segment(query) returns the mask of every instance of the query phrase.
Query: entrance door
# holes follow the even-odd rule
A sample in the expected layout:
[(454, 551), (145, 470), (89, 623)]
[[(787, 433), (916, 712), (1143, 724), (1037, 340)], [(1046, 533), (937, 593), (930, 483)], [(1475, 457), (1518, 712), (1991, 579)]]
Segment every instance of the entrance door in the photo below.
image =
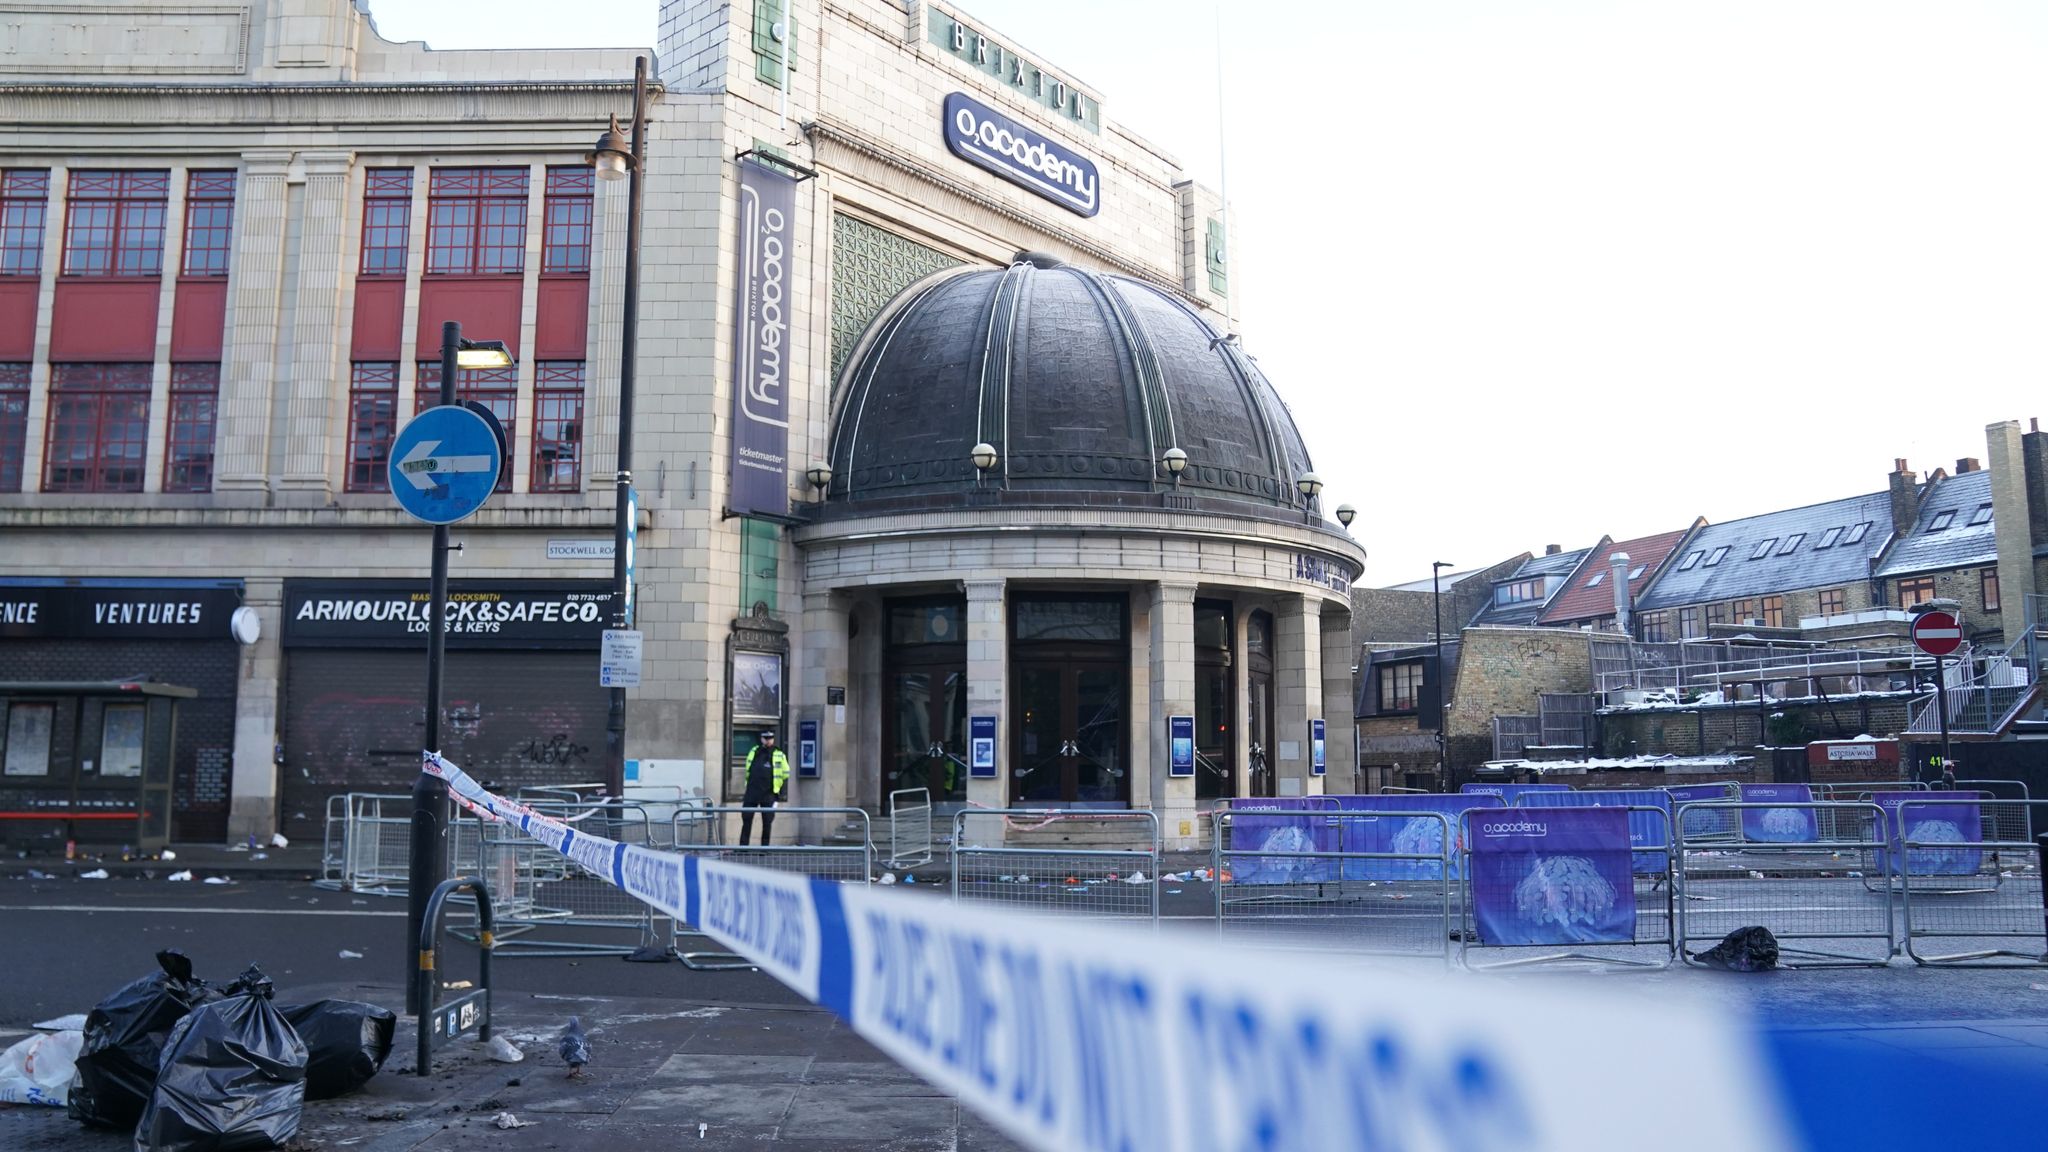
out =
[(1021, 805), (1115, 806), (1129, 802), (1129, 769), (1125, 749), (1125, 701), (1128, 677), (1125, 666), (1109, 663), (1019, 663), (1013, 671), (1012, 780), (1011, 803)]
[(888, 712), (884, 744), (883, 789), (885, 794), (901, 789), (927, 788), (933, 803), (964, 801), (966, 793), (963, 763), (967, 752), (967, 685), (964, 666), (931, 665), (898, 668), (889, 674), (887, 686)]
[(1196, 768), (1194, 777), (1196, 798), (1205, 802), (1236, 795), (1235, 694), (1233, 690), (1233, 605), (1228, 601), (1198, 600), (1195, 605), (1194, 635), (1195, 653), (1195, 682), (1194, 703)]
[(1275, 773), (1273, 759), (1277, 752), (1272, 743), (1273, 702), (1272, 617), (1265, 611), (1255, 611), (1248, 616), (1246, 638), (1247, 660), (1249, 786), (1253, 797), (1271, 797), (1275, 795)]

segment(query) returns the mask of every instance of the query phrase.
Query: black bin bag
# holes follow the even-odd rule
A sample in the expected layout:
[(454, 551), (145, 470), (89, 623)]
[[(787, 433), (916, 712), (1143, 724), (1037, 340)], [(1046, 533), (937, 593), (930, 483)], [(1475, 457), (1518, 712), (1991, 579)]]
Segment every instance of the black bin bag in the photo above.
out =
[(162, 1049), (173, 1028), (195, 1007), (218, 994), (193, 975), (190, 959), (177, 951), (167, 950), (155, 954), (161, 971), (136, 980), (109, 995), (90, 1011), (84, 1031), (84, 1041), (69, 1094), (70, 1116), (91, 1126), (132, 1130), (148, 1104), (156, 1080)]
[(391, 1050), (397, 1017), (390, 1011), (368, 1003), (342, 1000), (322, 1000), (302, 1005), (284, 1007), (279, 1010), (307, 1047), (306, 1099), (324, 1099), (343, 1095), (358, 1089), (378, 1072)]
[(1707, 950), (1695, 955), (1694, 959), (1703, 964), (1738, 972), (1755, 972), (1776, 969), (1781, 953), (1777, 940), (1768, 929), (1760, 926), (1751, 926), (1738, 929), (1728, 934), (1722, 942)]
[(194, 1009), (173, 1031), (165, 1046), (154, 1093), (135, 1131), (135, 1152), (251, 1152), (282, 1147), (297, 1135), (305, 1096), (306, 1046), (271, 1001), (272, 983), (253, 967), (226, 989), (226, 997)]

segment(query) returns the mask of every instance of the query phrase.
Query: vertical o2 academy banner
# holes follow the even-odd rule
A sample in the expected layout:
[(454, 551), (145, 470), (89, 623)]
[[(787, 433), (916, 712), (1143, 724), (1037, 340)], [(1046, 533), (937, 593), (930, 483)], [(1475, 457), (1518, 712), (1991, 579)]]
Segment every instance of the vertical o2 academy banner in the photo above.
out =
[(1482, 811), (1471, 815), (1469, 843), (1474, 924), (1481, 942), (1490, 945), (1547, 945), (1633, 942), (1636, 915), (1634, 885), (1630, 867), (1630, 834), (1627, 811), (1614, 808), (1518, 808)]
[(748, 159), (739, 163), (740, 188), (734, 305), (732, 478), (727, 507), (735, 514), (765, 513), (776, 517), (789, 514), (787, 488), (790, 369), (788, 340), (796, 179)]

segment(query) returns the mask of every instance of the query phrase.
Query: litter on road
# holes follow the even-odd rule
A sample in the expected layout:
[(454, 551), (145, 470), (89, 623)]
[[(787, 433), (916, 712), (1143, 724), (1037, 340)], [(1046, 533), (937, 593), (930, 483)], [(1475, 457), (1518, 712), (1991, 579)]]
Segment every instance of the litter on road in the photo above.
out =
[(79, 879), (98, 880), (103, 880), (109, 878), (109, 874), (104, 868), (100, 868), (80, 874)]
[(181, 870), (170, 875), (166, 878), (168, 882), (187, 882), (194, 880), (194, 874), (189, 870)]

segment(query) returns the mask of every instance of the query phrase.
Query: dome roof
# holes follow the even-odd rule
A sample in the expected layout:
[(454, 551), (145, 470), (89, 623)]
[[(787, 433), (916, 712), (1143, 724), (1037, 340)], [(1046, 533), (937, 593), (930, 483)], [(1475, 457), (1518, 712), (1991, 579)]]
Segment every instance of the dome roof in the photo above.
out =
[[(1282, 401), (1251, 360), (1176, 296), (1138, 280), (1094, 273), (1028, 254), (1006, 269), (954, 269), (923, 280), (897, 297), (869, 328), (836, 389), (830, 452), (830, 504), (978, 492), (982, 498), (1108, 501), (1171, 490), (1173, 480), (1160, 461), (1175, 446), (1187, 453), (1180, 494), (1248, 502), (1254, 515), (1301, 506), (1294, 480), (1312, 467), (1302, 439)], [(997, 449), (998, 463), (978, 485), (971, 450), (984, 441)]]

